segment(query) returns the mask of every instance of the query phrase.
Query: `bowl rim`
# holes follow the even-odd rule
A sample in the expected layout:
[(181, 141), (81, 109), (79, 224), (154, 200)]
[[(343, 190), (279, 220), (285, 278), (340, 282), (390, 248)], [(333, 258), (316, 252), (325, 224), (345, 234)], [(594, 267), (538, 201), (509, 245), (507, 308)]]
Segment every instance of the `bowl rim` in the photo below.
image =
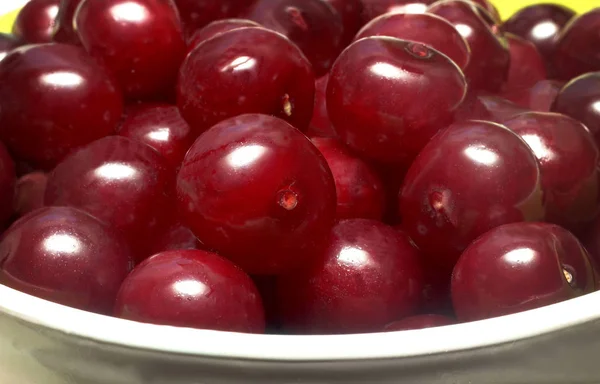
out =
[(420, 330), (362, 334), (338, 335), (274, 335), (248, 334), (177, 327), (141, 323), (97, 314), (61, 305), (20, 292), (0, 284), (0, 313), (31, 324), (56, 331), (64, 335), (127, 348), (156, 352), (217, 358), (284, 362), (337, 361), (403, 358), (462, 351), (505, 344), (554, 332), (600, 318), (600, 291), (552, 305), (515, 314), (480, 321)]

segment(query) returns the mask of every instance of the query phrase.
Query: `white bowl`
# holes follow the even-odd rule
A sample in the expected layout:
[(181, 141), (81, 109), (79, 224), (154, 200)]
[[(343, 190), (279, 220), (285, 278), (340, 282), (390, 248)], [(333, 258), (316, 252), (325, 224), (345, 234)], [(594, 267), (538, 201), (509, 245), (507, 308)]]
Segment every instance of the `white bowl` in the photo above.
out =
[(371, 334), (324, 336), (293, 336), (244, 334), (143, 324), (85, 312), (43, 300), (0, 285), (0, 384), (270, 384), (388, 383), (431, 384), (535, 384), (539, 383), (592, 384), (600, 383), (600, 292), (543, 308), (483, 321), (422, 330)]

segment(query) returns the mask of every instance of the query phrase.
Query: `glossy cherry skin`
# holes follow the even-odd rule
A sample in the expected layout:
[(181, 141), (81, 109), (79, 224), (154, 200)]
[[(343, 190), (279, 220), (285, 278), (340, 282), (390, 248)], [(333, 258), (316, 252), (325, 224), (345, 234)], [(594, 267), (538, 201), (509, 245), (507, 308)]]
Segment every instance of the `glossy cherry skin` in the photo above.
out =
[(336, 219), (364, 218), (368, 219), (381, 220), (385, 209), (385, 193), (384, 186), (375, 169), (346, 149), (344, 145), (334, 138), (313, 138), (312, 141), (322, 154), (332, 172), (336, 187), (337, 201)]
[(288, 275), (280, 277), (277, 289), (279, 306), (282, 316), (284, 329), (300, 333), (320, 334), (341, 333), (357, 333), (378, 331), (393, 320), (413, 314), (418, 305), (422, 276), (419, 253), (406, 235), (378, 221), (363, 219), (342, 220), (332, 229), (326, 250), (320, 253), (315, 261)]
[(60, 3), (59, 8), (54, 27), (53, 41), (57, 42), (78, 45), (82, 45), (73, 26), (75, 13), (79, 4), (84, 0), (61, 0)]
[(74, 149), (114, 132), (123, 109), (123, 102), (117, 85), (102, 68), (80, 48), (63, 44), (26, 45), (10, 52), (0, 63), (0, 138), (17, 158), (26, 161), (39, 168), (50, 169), (63, 157)]
[(453, 304), (458, 320), (463, 321), (471, 321), (500, 316), (540, 307), (573, 298), (593, 291), (594, 282), (593, 273), (586, 251), (573, 234), (562, 228), (555, 225), (544, 223), (512, 223), (492, 229), (474, 241), (461, 255), (453, 272), (451, 289)]
[(252, 5), (255, 0), (174, 0), (182, 19), (186, 36), (189, 38), (195, 32), (213, 21), (240, 16), (246, 12), (248, 7)]
[(565, 83), (557, 80), (541, 80), (531, 87), (527, 89), (520, 89), (502, 92), (502, 96), (516, 104), (522, 107), (541, 112), (549, 112), (553, 103), (561, 89), (564, 87)]
[(48, 177), (46, 173), (37, 171), (21, 176), (17, 181), (15, 187), (15, 194), (13, 202), (13, 212), (16, 217), (20, 217), (44, 206), (44, 195)]
[(575, 12), (567, 7), (562, 5), (545, 3), (531, 5), (523, 8), (511, 16), (502, 26), (502, 30), (519, 36), (533, 43), (546, 61), (550, 61), (555, 49), (558, 35), (565, 25), (575, 16)]
[(0, 141), (0, 227), (2, 230), (13, 212), (13, 201), (15, 193), (16, 173), (15, 168), (15, 164), (5, 146)]
[(87, 51), (114, 74), (127, 99), (155, 99), (171, 92), (186, 51), (179, 14), (171, 0), (83, 0), (77, 10), (75, 17), (75, 25), (78, 36)]
[(332, 125), (328, 115), (326, 101), (326, 92), (329, 76), (325, 75), (315, 81), (315, 96), (313, 113), (312, 118), (306, 131), (307, 136), (326, 137), (338, 137)]
[(0, 244), (0, 255), (2, 255), (2, 266), (0, 270), (0, 283), (23, 292), (48, 300), (80, 309), (106, 314), (110, 314), (121, 283), (133, 267), (133, 263), (129, 249), (118, 234), (97, 219), (82, 211), (69, 207), (46, 207), (32, 212), (15, 222), (4, 234)]
[(481, 15), (480, 10), (476, 4), (460, 0), (439, 1), (428, 8), (428, 12), (435, 14), (449, 21), (467, 41), (471, 50), (471, 57), (469, 63), (464, 71), (466, 77), (469, 82), (470, 89), (477, 90), (485, 90), (491, 92), (497, 92), (507, 78), (510, 64), (510, 55), (507, 42), (503, 37), (492, 30)]
[(567, 116), (554, 113), (531, 112), (518, 115), (504, 122), (504, 125), (522, 137), (528, 144), (538, 159), (542, 176), (542, 187), (544, 191), (546, 204), (546, 221), (558, 224), (572, 231), (577, 232), (584, 228), (592, 221), (600, 211), (600, 176), (598, 172), (599, 152), (593, 137), (587, 128), (579, 122)]
[(194, 141), (196, 137), (186, 122), (181, 116), (176, 106), (161, 104), (150, 104), (140, 106), (133, 111), (131, 111), (121, 124), (119, 131), (119, 135), (141, 142), (153, 148), (158, 152), (175, 168), (179, 167), (187, 151)]
[(344, 31), (341, 16), (330, 3), (322, 0), (258, 0), (249, 12), (247, 17), (259, 23), (267, 28), (283, 34), (299, 47), (311, 63), (317, 76), (321, 76), (327, 73), (343, 46), (343, 35)]
[(369, 21), (381, 15), (388, 13), (424, 13), (429, 5), (435, 3), (435, 0), (362, 0), (364, 7), (364, 17), (365, 21)]
[(12, 34), (0, 33), (0, 61), (12, 50), (22, 45), (22, 41), (13, 35)]
[(317, 248), (322, 245), (333, 223), (336, 207), (336, 192), (333, 177), (327, 163), (318, 150), (302, 133), (280, 119), (266, 115), (250, 114), (228, 119), (216, 125), (199, 137), (187, 153), (177, 178), (178, 204), (182, 221), (208, 247), (229, 258), (250, 274), (278, 274), (309, 261)]
[(426, 314), (422, 315), (418, 315), (407, 317), (401, 320), (395, 321), (385, 326), (383, 330), (386, 331), (392, 331), (415, 330), (455, 324), (455, 320), (447, 316), (432, 314)]
[(388, 37), (370, 37), (355, 42), (340, 55), (330, 72), (327, 90), (327, 109), (335, 130), (343, 142), (362, 155), (382, 162), (408, 165), (430, 138), (451, 121), (453, 112), (461, 103), (466, 92), (466, 81), (459, 68), (446, 56), (422, 44)]
[(355, 38), (357, 40), (365, 37), (378, 36), (386, 36), (423, 43), (446, 55), (456, 63), (460, 68), (464, 69), (469, 62), (470, 54), (470, 50), (467, 43), (454, 26), (444, 19), (438, 16), (431, 14), (389, 13), (380, 16), (372, 20), (362, 28)]
[(338, 12), (341, 17), (343, 27), (342, 44), (344, 47), (349, 44), (363, 25), (364, 22), (363, 17), (364, 8), (362, 0), (324, 0), (328, 3)]
[(600, 46), (600, 35), (598, 31), (600, 28), (600, 8), (595, 8), (587, 13), (577, 16), (569, 22), (561, 32), (557, 40), (553, 64), (558, 78), (563, 80), (568, 81), (587, 72), (600, 71), (600, 55), (598, 52), (598, 46)]
[(588, 128), (595, 138), (596, 143), (600, 145), (600, 72), (593, 72), (581, 76), (567, 83), (557, 95), (551, 108), (551, 111), (561, 113), (569, 116), (581, 122)]
[(250, 20), (244, 19), (237, 19), (234, 18), (230, 19), (217, 20), (194, 32), (187, 40), (188, 52), (192, 50), (202, 42), (211, 38), (218, 34), (232, 30), (245, 27), (260, 27), (260, 24)]
[(213, 253), (197, 250), (173, 250), (154, 255), (136, 267), (123, 283), (119, 291), (114, 312), (115, 316), (136, 321), (166, 325), (249, 333), (263, 333), (265, 328), (264, 311), (259, 293), (249, 276), (231, 262)]
[(203, 249), (203, 245), (188, 228), (179, 223), (174, 223), (159, 234), (152, 242), (148, 255), (153, 255), (164, 251), (190, 249)]
[(521, 89), (527, 89), (532, 87), (538, 82), (546, 79), (547, 75), (545, 64), (543, 59), (534, 44), (515, 35), (510, 34), (506, 34), (506, 39), (509, 43), (510, 57), (510, 64), (508, 76), (506, 82), (503, 86), (503, 92), (510, 92)]
[(60, 0), (29, 0), (19, 12), (13, 25), (12, 32), (19, 39), (29, 44), (34, 44), (47, 43), (52, 41), (54, 23), (58, 13)]
[(544, 210), (540, 171), (537, 160), (530, 148), (518, 135), (501, 125), (482, 121), (466, 121), (452, 125), (433, 138), (421, 152), (409, 169), (399, 195), (400, 212), (403, 227), (414, 241), (416, 245), (440, 265), (451, 266), (470, 242), (487, 231), (502, 224), (523, 221), (541, 221), (544, 217)]
[(455, 121), (458, 122), (472, 120), (482, 120), (500, 123), (516, 115), (529, 111), (529, 109), (514, 103), (501, 97), (485, 92), (477, 91), (473, 91), (468, 93), (465, 99), (455, 113)]
[(204, 42), (190, 52), (182, 65), (177, 86), (177, 103), (182, 115), (196, 133), (201, 133), (220, 121), (245, 113), (256, 113), (269, 114), (282, 118), (301, 130), (305, 130), (311, 118), (314, 101), (314, 76), (310, 63), (291, 41), (280, 34), (263, 28), (252, 28), (246, 27), (222, 33)]
[(73, 206), (86, 211), (108, 224), (125, 237), (133, 250), (137, 262), (148, 256), (147, 251), (148, 243), (158, 235), (171, 220), (174, 209), (174, 172), (163, 157), (147, 145), (119, 136), (109, 136), (94, 142), (68, 156), (50, 173), (45, 194), (45, 205)]

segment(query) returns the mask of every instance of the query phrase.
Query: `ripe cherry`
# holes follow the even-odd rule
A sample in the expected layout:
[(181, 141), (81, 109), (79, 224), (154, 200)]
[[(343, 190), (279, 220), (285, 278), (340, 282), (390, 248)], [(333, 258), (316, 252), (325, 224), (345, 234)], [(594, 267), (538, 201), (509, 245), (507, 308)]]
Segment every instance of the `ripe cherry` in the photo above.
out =
[(181, 68), (177, 89), (177, 103), (182, 115), (196, 133), (201, 133), (220, 121), (245, 113), (258, 113), (269, 114), (282, 118), (301, 130), (305, 130), (311, 118), (314, 101), (314, 77), (311, 66), (300, 50), (288, 39), (278, 33), (259, 27), (252, 28), (246, 27), (225, 32), (205, 41), (189, 53)]
[(422, 44), (388, 37), (371, 37), (356, 41), (339, 56), (330, 73), (327, 89), (327, 107), (331, 121), (337, 133), (343, 142), (362, 155), (383, 162), (408, 165), (430, 138), (449, 123), (455, 110), (461, 103), (466, 92), (466, 82), (459, 68), (446, 56)]
[(80, 48), (63, 44), (26, 45), (10, 52), (0, 63), (0, 137), (16, 157), (44, 169), (50, 169), (67, 154), (79, 147), (114, 132), (123, 108), (123, 102), (117, 85), (100, 66)]
[(82, 0), (61, 0), (54, 27), (53, 41), (57, 42), (77, 45), (81, 45), (81, 43), (74, 28), (73, 29), (75, 12)]
[(545, 64), (542, 57), (533, 43), (511, 34), (505, 34), (506, 38), (509, 44), (510, 54), (510, 66), (506, 82), (503, 86), (503, 92), (513, 92), (524, 89), (528, 89), (532, 87), (540, 81), (545, 80), (547, 76)]
[(163, 97), (171, 92), (180, 66), (186, 52), (186, 47), (183, 37), (181, 24), (177, 10), (171, 0), (83, 0), (76, 11), (75, 24), (78, 36), (86, 50), (114, 74), (127, 99), (154, 99)]
[(594, 281), (593, 272), (586, 252), (574, 235), (562, 228), (555, 225), (543, 223), (512, 223), (495, 228), (475, 240), (462, 254), (454, 270), (452, 280), (452, 297), (456, 315), (460, 321), (471, 321), (514, 313), (555, 303), (582, 295), (593, 291)]
[(518, 135), (501, 125), (482, 121), (466, 121), (452, 125), (433, 138), (421, 152), (409, 169), (399, 195), (400, 213), (403, 227), (419, 247), (440, 266), (452, 266), (460, 254), (474, 239), (493, 228), (506, 223), (524, 221), (538, 221), (544, 218), (543, 196), (541, 186), (541, 178), (537, 160), (529, 147)]
[(217, 34), (244, 27), (260, 27), (260, 24), (250, 20), (244, 19), (224, 19), (220, 20), (217, 20), (196, 31), (187, 39), (188, 51), (189, 52), (204, 41), (217, 35)]
[(37, 171), (26, 174), (22, 176), (17, 180), (15, 188), (15, 193), (13, 205), (13, 209), (15, 217), (21, 217), (44, 206), (44, 195), (48, 176), (46, 173)]
[(310, 141), (299, 131), (280, 119), (266, 115), (248, 114), (222, 121), (200, 136), (187, 153), (177, 178), (178, 203), (182, 221), (206, 246), (231, 259), (250, 274), (277, 274), (308, 262), (325, 240), (334, 219), (336, 206), (334, 181), (326, 161)]
[(455, 320), (446, 316), (434, 314), (426, 314), (424, 315), (418, 315), (407, 317), (389, 324), (384, 327), (384, 331), (394, 331), (411, 330), (422, 329), (441, 326), (445, 326), (455, 324)]
[(131, 320), (159, 324), (237, 332), (264, 333), (264, 311), (259, 293), (249, 276), (232, 263), (213, 253), (197, 250), (173, 250), (154, 255), (136, 267), (123, 283), (119, 291), (114, 312), (116, 316)]
[(331, 333), (356, 333), (378, 331), (391, 321), (414, 313), (419, 303), (420, 288), (422, 283), (422, 272), (419, 253), (405, 234), (377, 221), (362, 219), (342, 220), (332, 229), (326, 250), (320, 253), (316, 261), (306, 265), (288, 275), (280, 277), (277, 288), (279, 307), (281, 311), (284, 328), (295, 332), (316, 334)]
[(116, 232), (87, 213), (71, 207), (46, 207), (35, 211), (16, 221), (4, 234), (0, 244), (0, 253), (2, 257), (0, 272), (0, 282), (10, 287), (41, 298), (77, 308), (110, 315), (119, 286), (133, 266), (129, 249)]
[(38, 44), (51, 42), (53, 33), (54, 24), (59, 8), (59, 0), (29, 0), (19, 12), (13, 25), (12, 32), (17, 38), (28, 44)]

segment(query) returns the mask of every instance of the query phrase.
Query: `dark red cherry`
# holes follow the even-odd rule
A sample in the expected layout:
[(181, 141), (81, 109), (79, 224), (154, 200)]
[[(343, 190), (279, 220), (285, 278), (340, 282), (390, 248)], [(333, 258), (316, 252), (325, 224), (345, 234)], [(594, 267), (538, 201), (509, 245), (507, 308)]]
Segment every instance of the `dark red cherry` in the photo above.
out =
[(33, 44), (47, 43), (52, 41), (53, 30), (56, 17), (58, 13), (60, 0), (29, 0), (19, 12), (13, 25), (12, 32), (16, 37), (26, 43)]
[(39, 168), (50, 169), (63, 157), (74, 149), (113, 132), (122, 113), (123, 103), (120, 92), (116, 84), (99, 65), (80, 48), (63, 44), (28, 45), (11, 51), (0, 63), (0, 137), (16, 157), (30, 163)]
[(250, 20), (244, 19), (237, 19), (233, 18), (229, 19), (217, 20), (194, 32), (187, 40), (188, 52), (192, 50), (202, 42), (217, 35), (217, 34), (244, 27), (260, 27), (260, 24)]
[(310, 136), (323, 137), (338, 137), (332, 125), (328, 115), (326, 101), (326, 90), (329, 76), (325, 75), (315, 81), (315, 96), (313, 113), (312, 118), (306, 131), (306, 134)]
[(15, 194), (13, 202), (13, 209), (15, 217), (20, 217), (44, 206), (44, 196), (48, 175), (43, 172), (35, 171), (22, 176), (17, 180), (15, 188)]
[(480, 9), (475, 3), (459, 0), (439, 1), (428, 8), (428, 12), (435, 14), (449, 21), (467, 41), (471, 50), (471, 58), (464, 72), (471, 89), (478, 90), (486, 90), (492, 92), (497, 92), (507, 78), (510, 62), (510, 56), (507, 42), (503, 37), (492, 30), (481, 15)]
[(484, 120), (499, 123), (521, 113), (527, 112), (530, 110), (501, 97), (485, 92), (477, 91), (473, 91), (468, 93), (464, 101), (455, 112), (455, 121), (459, 122), (471, 120)]
[(189, 38), (193, 33), (214, 21), (224, 19), (240, 16), (247, 11), (247, 8), (253, 4), (256, 0), (174, 0), (182, 19), (186, 36)]
[(333, 138), (313, 138), (312, 142), (320, 151), (329, 165), (335, 182), (337, 197), (337, 206), (336, 219), (362, 218), (378, 220), (382, 219), (385, 207), (385, 195), (384, 186), (378, 174), (372, 167), (349, 151), (337, 140)]
[(153, 255), (165, 251), (187, 249), (203, 249), (203, 246), (191, 231), (190, 229), (179, 223), (175, 223), (162, 231), (152, 242), (148, 255)]
[(556, 45), (557, 37), (564, 26), (575, 16), (575, 12), (571, 9), (565, 6), (556, 4), (542, 3), (544, 4), (534, 4), (523, 8), (511, 16), (502, 26), (502, 30), (519, 36), (533, 43), (547, 62), (551, 62)]
[(422, 272), (419, 253), (405, 234), (377, 221), (364, 219), (352, 219), (339, 222), (332, 230), (325, 251), (320, 253), (315, 261), (288, 275), (280, 277), (277, 288), (279, 307), (281, 311), (284, 328), (295, 332), (316, 334), (373, 332), (380, 330), (387, 324), (396, 319), (413, 314), (419, 303), (420, 288), (422, 283)]
[(177, 179), (178, 204), (182, 221), (206, 246), (231, 259), (250, 274), (276, 274), (310, 261), (315, 251), (325, 240), (334, 219), (336, 206), (334, 181), (326, 162), (316, 147), (299, 131), (280, 119), (266, 115), (248, 114), (222, 121), (200, 136), (187, 153)]
[(288, 39), (278, 33), (263, 28), (253, 27), (246, 27), (219, 34), (201, 44), (189, 53), (181, 68), (177, 89), (178, 94), (177, 101), (182, 115), (196, 133), (203, 132), (215, 124), (228, 118), (247, 113), (260, 113), (273, 115), (282, 118), (301, 130), (305, 130), (311, 118), (314, 101), (314, 77), (311, 66), (300, 50)]
[(531, 87), (527, 89), (520, 89), (502, 92), (502, 96), (516, 104), (522, 107), (541, 112), (549, 112), (556, 97), (565, 84), (564, 82), (555, 80), (541, 80)]
[(364, 7), (364, 17), (365, 21), (369, 21), (381, 15), (388, 13), (425, 13), (429, 4), (433, 4), (436, 0), (362, 0)]
[(363, 17), (363, 13), (364, 9), (362, 0), (324, 0), (332, 5), (341, 17), (343, 27), (342, 46), (348, 45), (362, 26), (364, 22)]
[(510, 66), (508, 76), (503, 88), (503, 92), (512, 92), (522, 89), (528, 89), (532, 87), (538, 82), (546, 79), (547, 74), (545, 64), (542, 57), (533, 43), (512, 34), (505, 34), (506, 38), (509, 44), (510, 54)]
[(263, 333), (265, 327), (263, 307), (259, 293), (249, 276), (231, 262), (213, 253), (197, 250), (172, 250), (155, 255), (136, 267), (123, 283), (119, 291), (114, 313), (118, 317), (138, 321), (158, 324), (238, 332)]
[(22, 45), (24, 43), (13, 35), (4, 33), (0, 33), (0, 61), (6, 57), (10, 51)]
[(341, 16), (330, 3), (322, 0), (258, 0), (249, 12), (247, 17), (266, 27), (284, 35), (297, 45), (312, 64), (315, 73), (318, 77), (326, 74), (343, 47), (343, 35), (344, 31)]
[(15, 194), (16, 173), (15, 168), (15, 164), (5, 146), (0, 141), (0, 228), (3, 229), (13, 212), (13, 201)]
[(156, 150), (175, 168), (179, 167), (187, 151), (194, 141), (196, 136), (191, 130), (189, 126), (181, 116), (176, 106), (166, 105), (148, 104), (139, 107), (129, 113), (120, 126), (119, 135), (141, 142), (148, 145)]
[(155, 238), (171, 220), (175, 208), (173, 198), (174, 172), (163, 157), (147, 145), (119, 136), (110, 136), (96, 141), (69, 155), (50, 173), (45, 194), (45, 205), (73, 206), (86, 211), (108, 224), (125, 237), (132, 248), (137, 261), (147, 256), (147, 249), (151, 240)]
[(585, 126), (579, 122), (567, 116), (555, 113), (529, 112), (517, 116), (504, 122), (504, 125), (522, 137), (532, 150), (539, 162), (542, 176), (542, 187), (544, 191), (546, 204), (546, 221), (558, 224), (576, 232), (582, 229), (594, 219), (600, 210), (600, 176), (597, 169), (599, 161), (599, 153), (593, 137)]
[(446, 316), (434, 314), (425, 314), (423, 315), (418, 315), (407, 317), (401, 320), (395, 321), (385, 326), (383, 330), (386, 331), (394, 331), (411, 330), (422, 329), (441, 326), (445, 326), (455, 324), (455, 320)]
[(471, 321), (514, 313), (555, 303), (579, 296), (593, 291), (593, 272), (586, 252), (574, 235), (562, 228), (555, 225), (543, 223), (512, 223), (495, 228), (481, 236), (471, 244), (460, 257), (453, 273), (451, 289), (453, 304), (459, 321)]
[(331, 121), (337, 133), (343, 142), (364, 156), (383, 162), (408, 165), (432, 136), (451, 122), (454, 111), (461, 103), (466, 92), (466, 81), (459, 68), (446, 56), (422, 44), (388, 37), (370, 37), (354, 42), (339, 56), (330, 73), (327, 89), (327, 107)]
[(388, 13), (375, 18), (362, 28), (355, 38), (357, 40), (365, 37), (376, 36), (388, 36), (423, 43), (446, 55), (456, 63), (460, 68), (464, 69), (469, 62), (470, 52), (468, 44), (465, 40), (458, 32), (456, 28), (446, 20), (438, 16), (432, 14)]
[(541, 186), (541, 177), (537, 160), (530, 148), (518, 135), (501, 125), (482, 121), (466, 121), (452, 125), (433, 138), (421, 152), (409, 169), (399, 195), (400, 212), (403, 227), (419, 248), (440, 265), (451, 266), (471, 241), (491, 229), (503, 224), (522, 221), (538, 221), (544, 218), (543, 196)]
[(75, 25), (78, 36), (86, 50), (113, 73), (127, 98), (132, 99), (154, 99), (162, 97), (172, 91), (178, 71), (186, 52), (186, 46), (183, 38), (181, 24), (177, 10), (171, 0), (84, 0), (78, 8), (75, 17)]
[(567, 81), (573, 78), (589, 72), (600, 71), (600, 54), (598, 48), (600, 45), (600, 33), (597, 32), (600, 28), (600, 6), (584, 14), (575, 17), (565, 26), (558, 37), (553, 64), (558, 78)]
[(16, 221), (4, 234), (0, 244), (0, 253), (2, 260), (0, 271), (0, 283), (23, 292), (48, 300), (80, 309), (106, 314), (110, 314), (120, 285), (134, 265), (128, 247), (113, 230), (85, 212), (69, 207), (46, 207), (35, 211)]
[(600, 144), (600, 72), (593, 72), (581, 76), (567, 83), (557, 95), (551, 108), (552, 112), (562, 113), (582, 122), (590, 131), (595, 138), (597, 144)]
[(54, 30), (53, 41), (57, 42), (78, 45), (82, 45), (73, 26), (75, 13), (79, 4), (84, 0), (60, 0), (60, 3), (58, 12), (54, 26)]

